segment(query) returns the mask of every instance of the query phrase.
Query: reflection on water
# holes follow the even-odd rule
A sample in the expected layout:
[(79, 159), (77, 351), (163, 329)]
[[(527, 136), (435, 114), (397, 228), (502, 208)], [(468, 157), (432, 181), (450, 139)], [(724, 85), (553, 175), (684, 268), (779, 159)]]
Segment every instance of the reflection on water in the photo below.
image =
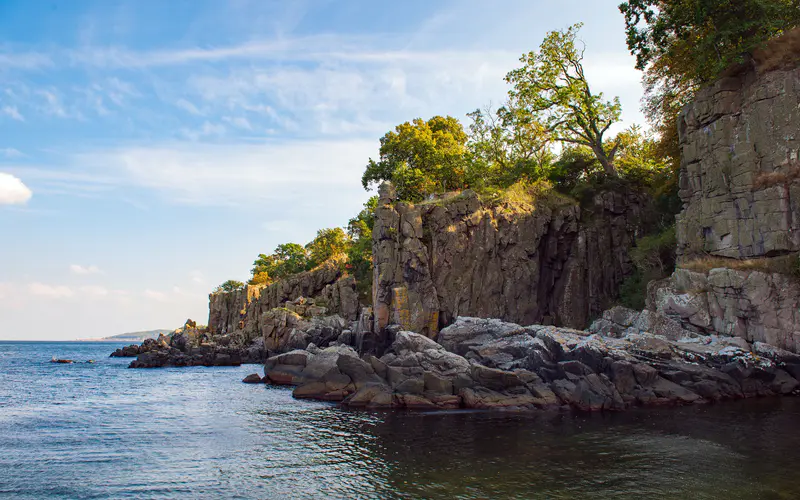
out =
[[(678, 409), (647, 410), (618, 414), (591, 415), (441, 412), (419, 413), (374, 413), (343, 410), (331, 404), (292, 400), (289, 389), (241, 384), (240, 379), (259, 367), (126, 370), (127, 360), (105, 358), (115, 344), (0, 343), (0, 497), (127, 498), (147, 497), (238, 498), (488, 498), (800, 498), (800, 479), (794, 469), (800, 454), (800, 399), (760, 400)], [(47, 362), (51, 356), (99, 360), (95, 365), (55, 365)]]

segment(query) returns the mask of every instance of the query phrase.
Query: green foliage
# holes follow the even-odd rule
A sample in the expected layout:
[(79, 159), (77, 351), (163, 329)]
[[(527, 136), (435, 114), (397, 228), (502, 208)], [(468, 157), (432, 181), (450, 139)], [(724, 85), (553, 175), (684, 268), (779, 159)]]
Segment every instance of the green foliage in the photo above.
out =
[(661, 136), (659, 148), (664, 157), (670, 157), (673, 171), (677, 172), (679, 159), (677, 128), (677, 118), (681, 109), (690, 101), (700, 87), (718, 78), (721, 72), (733, 64), (744, 62), (752, 51), (767, 40), (800, 24), (800, 0), (628, 0), (619, 7), (625, 18), (628, 48), (637, 59), (637, 68), (644, 71), (645, 90), (644, 111)]
[(621, 304), (632, 309), (644, 309), (647, 290), (647, 286), (650, 281), (666, 278), (673, 272), (676, 264), (676, 250), (677, 242), (674, 224), (659, 233), (643, 237), (636, 241), (636, 246), (630, 250), (630, 256), (635, 268), (634, 273), (624, 281), (620, 288), (620, 300)]
[(610, 127), (620, 119), (621, 107), (618, 97), (607, 102), (602, 93), (593, 93), (588, 84), (582, 64), (585, 48), (577, 43), (577, 33), (583, 25), (579, 23), (563, 31), (553, 31), (548, 34), (537, 52), (531, 52), (522, 56), (523, 66), (508, 73), (505, 80), (513, 86), (509, 93), (509, 102), (505, 110), (514, 116), (513, 120), (531, 124), (548, 132), (555, 141), (589, 147), (600, 163), (607, 175), (617, 175), (613, 164), (617, 145), (608, 146), (604, 137)]
[(685, 76), (699, 84), (703, 84), (715, 80), (730, 64), (743, 62), (746, 56), (764, 42), (787, 30), (800, 24), (800, 0), (631, 0), (620, 4), (620, 10), (625, 16), (628, 47), (637, 59), (637, 69), (646, 70), (653, 65), (657, 65), (666, 73)]
[(466, 149), (467, 136), (460, 122), (452, 117), (435, 116), (426, 121), (419, 118), (399, 125), (381, 138), (380, 157), (378, 161), (370, 159), (362, 178), (362, 184), (366, 190), (372, 185), (388, 179), (394, 183), (400, 199), (418, 201), (433, 193), (464, 188), (467, 162)]
[(249, 281), (250, 285), (267, 284), (312, 269), (333, 257), (347, 252), (350, 244), (350, 237), (340, 228), (318, 230), (316, 238), (309, 243), (305, 247), (295, 243), (279, 244), (271, 255), (260, 254), (254, 262), (254, 266), (251, 271), (252, 276)]
[(490, 107), (467, 114), (473, 120), (469, 128), (469, 141), (470, 163), (467, 171), (468, 185), (475, 189), (490, 187), (507, 187), (521, 180), (532, 182), (542, 177), (553, 159), (548, 132), (540, 122), (531, 119), (530, 115), (522, 110), (506, 106), (494, 112)]
[(378, 201), (378, 196), (373, 196), (365, 203), (364, 207), (358, 215), (349, 221), (347, 231), (352, 242), (347, 251), (348, 259), (347, 268), (356, 280), (359, 296), (363, 303), (371, 303), (371, 289), (373, 276), (372, 243), (372, 232), (374, 225), (374, 216)]
[(298, 244), (294, 243), (285, 243), (277, 246), (273, 254), (270, 255), (260, 254), (254, 262), (254, 266), (251, 272), (253, 277), (250, 281), (251, 284), (258, 284), (269, 283), (306, 270), (309, 268), (309, 257), (305, 248)]
[(231, 292), (236, 291), (241, 289), (245, 286), (242, 282), (234, 280), (228, 280), (217, 286), (213, 291), (213, 293), (227, 292)]
[(317, 236), (305, 247), (308, 256), (307, 265), (308, 269), (314, 268), (333, 257), (347, 252), (348, 247), (350, 243), (350, 239), (343, 229), (337, 228), (322, 229), (317, 232)]

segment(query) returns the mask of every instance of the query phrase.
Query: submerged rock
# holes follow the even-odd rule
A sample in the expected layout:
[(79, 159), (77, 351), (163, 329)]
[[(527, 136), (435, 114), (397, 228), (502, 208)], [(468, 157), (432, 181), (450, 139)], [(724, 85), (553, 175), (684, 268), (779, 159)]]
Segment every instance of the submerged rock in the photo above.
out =
[(620, 410), (640, 405), (680, 405), (766, 395), (791, 394), (800, 388), (793, 374), (800, 375), (800, 356), (759, 343), (752, 346), (738, 339), (718, 337), (684, 337), (674, 340), (632, 327), (642, 321), (641, 313), (616, 311), (606, 320), (627, 328), (610, 336), (571, 329), (537, 325), (527, 327), (491, 319), (461, 318), (440, 332), (438, 342), (419, 334), (403, 331), (397, 333), (388, 351), (380, 358), (370, 355), (360, 357), (351, 347), (335, 345), (321, 350), (312, 344), (307, 350), (297, 350), (269, 358), (265, 366), (266, 379), (274, 384), (295, 385), (294, 397), (338, 401), (347, 406), (369, 408), (441, 409), (466, 408), (489, 409), (548, 409), (569, 408), (581, 411)]

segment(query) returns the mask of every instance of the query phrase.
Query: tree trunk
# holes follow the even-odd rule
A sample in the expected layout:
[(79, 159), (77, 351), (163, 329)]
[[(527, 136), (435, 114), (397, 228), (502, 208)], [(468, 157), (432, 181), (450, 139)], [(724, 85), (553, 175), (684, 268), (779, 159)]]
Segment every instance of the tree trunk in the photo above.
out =
[(617, 173), (616, 169), (613, 164), (611, 159), (607, 155), (602, 146), (595, 146), (592, 148), (598, 160), (601, 164), (606, 174), (613, 177), (617, 177)]

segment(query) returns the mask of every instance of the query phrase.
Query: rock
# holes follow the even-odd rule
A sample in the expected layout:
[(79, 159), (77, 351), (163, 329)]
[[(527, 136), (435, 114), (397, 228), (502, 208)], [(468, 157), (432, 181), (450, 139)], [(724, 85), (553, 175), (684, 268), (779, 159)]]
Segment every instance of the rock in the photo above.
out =
[(262, 377), (255, 373), (248, 375), (242, 380), (243, 383), (254, 384), (258, 383), (262, 383)]
[(109, 357), (134, 357), (139, 356), (140, 350), (138, 345), (133, 344), (125, 347), (119, 348), (112, 353)]
[(343, 262), (333, 259), (312, 270), (297, 274), (269, 285), (248, 286), (238, 291), (212, 293), (209, 297), (209, 323), (208, 330), (214, 335), (232, 335), (242, 338), (242, 344), (248, 344), (256, 338), (264, 335), (265, 326), (275, 319), (271, 317), (265, 317), (263, 313), (280, 308), (284, 308), (297, 299), (308, 297), (326, 304), (324, 308), (311, 304), (301, 310), (308, 313), (309, 318), (321, 312), (331, 315), (337, 314), (349, 320), (356, 320), (352, 311), (357, 311), (357, 302), (354, 302), (355, 285), (351, 278), (342, 278)]
[(796, 63), (787, 67), (763, 72), (755, 64), (750, 70), (726, 77), (698, 92), (693, 101), (684, 108), (679, 118), (679, 138), (681, 150), (680, 194), (684, 208), (677, 220), (678, 254), (683, 261), (708, 256), (739, 259), (757, 258), (800, 251), (800, 220), (795, 200), (798, 193), (797, 151), (800, 147), (800, 138), (797, 134), (799, 120), (800, 87), (795, 83), (800, 76), (800, 68)]
[[(267, 378), (273, 382), (296, 385), (294, 396), (341, 402), (347, 406), (374, 408), (439, 409), (465, 408), (526, 410), (566, 406), (579, 411), (618, 411), (637, 405), (679, 405), (772, 394), (790, 394), (800, 389), (800, 382), (776, 365), (796, 366), (800, 356), (760, 344), (756, 348), (764, 357), (752, 353), (740, 339), (713, 337), (682, 338), (678, 341), (646, 333), (627, 332), (621, 339), (563, 328), (535, 325), (524, 327), (506, 323), (464, 319), (455, 321), (455, 328), (441, 331), (449, 347), (465, 356), (446, 350), (444, 346), (423, 335), (405, 331), (397, 332), (393, 343), (380, 359), (368, 354), (362, 359), (350, 346), (336, 345), (321, 349), (311, 344), (308, 349), (274, 356), (268, 359), (265, 368)], [(634, 325), (642, 318), (639, 312), (621, 321)], [(503, 364), (514, 369), (496, 367), (502, 354)]]

